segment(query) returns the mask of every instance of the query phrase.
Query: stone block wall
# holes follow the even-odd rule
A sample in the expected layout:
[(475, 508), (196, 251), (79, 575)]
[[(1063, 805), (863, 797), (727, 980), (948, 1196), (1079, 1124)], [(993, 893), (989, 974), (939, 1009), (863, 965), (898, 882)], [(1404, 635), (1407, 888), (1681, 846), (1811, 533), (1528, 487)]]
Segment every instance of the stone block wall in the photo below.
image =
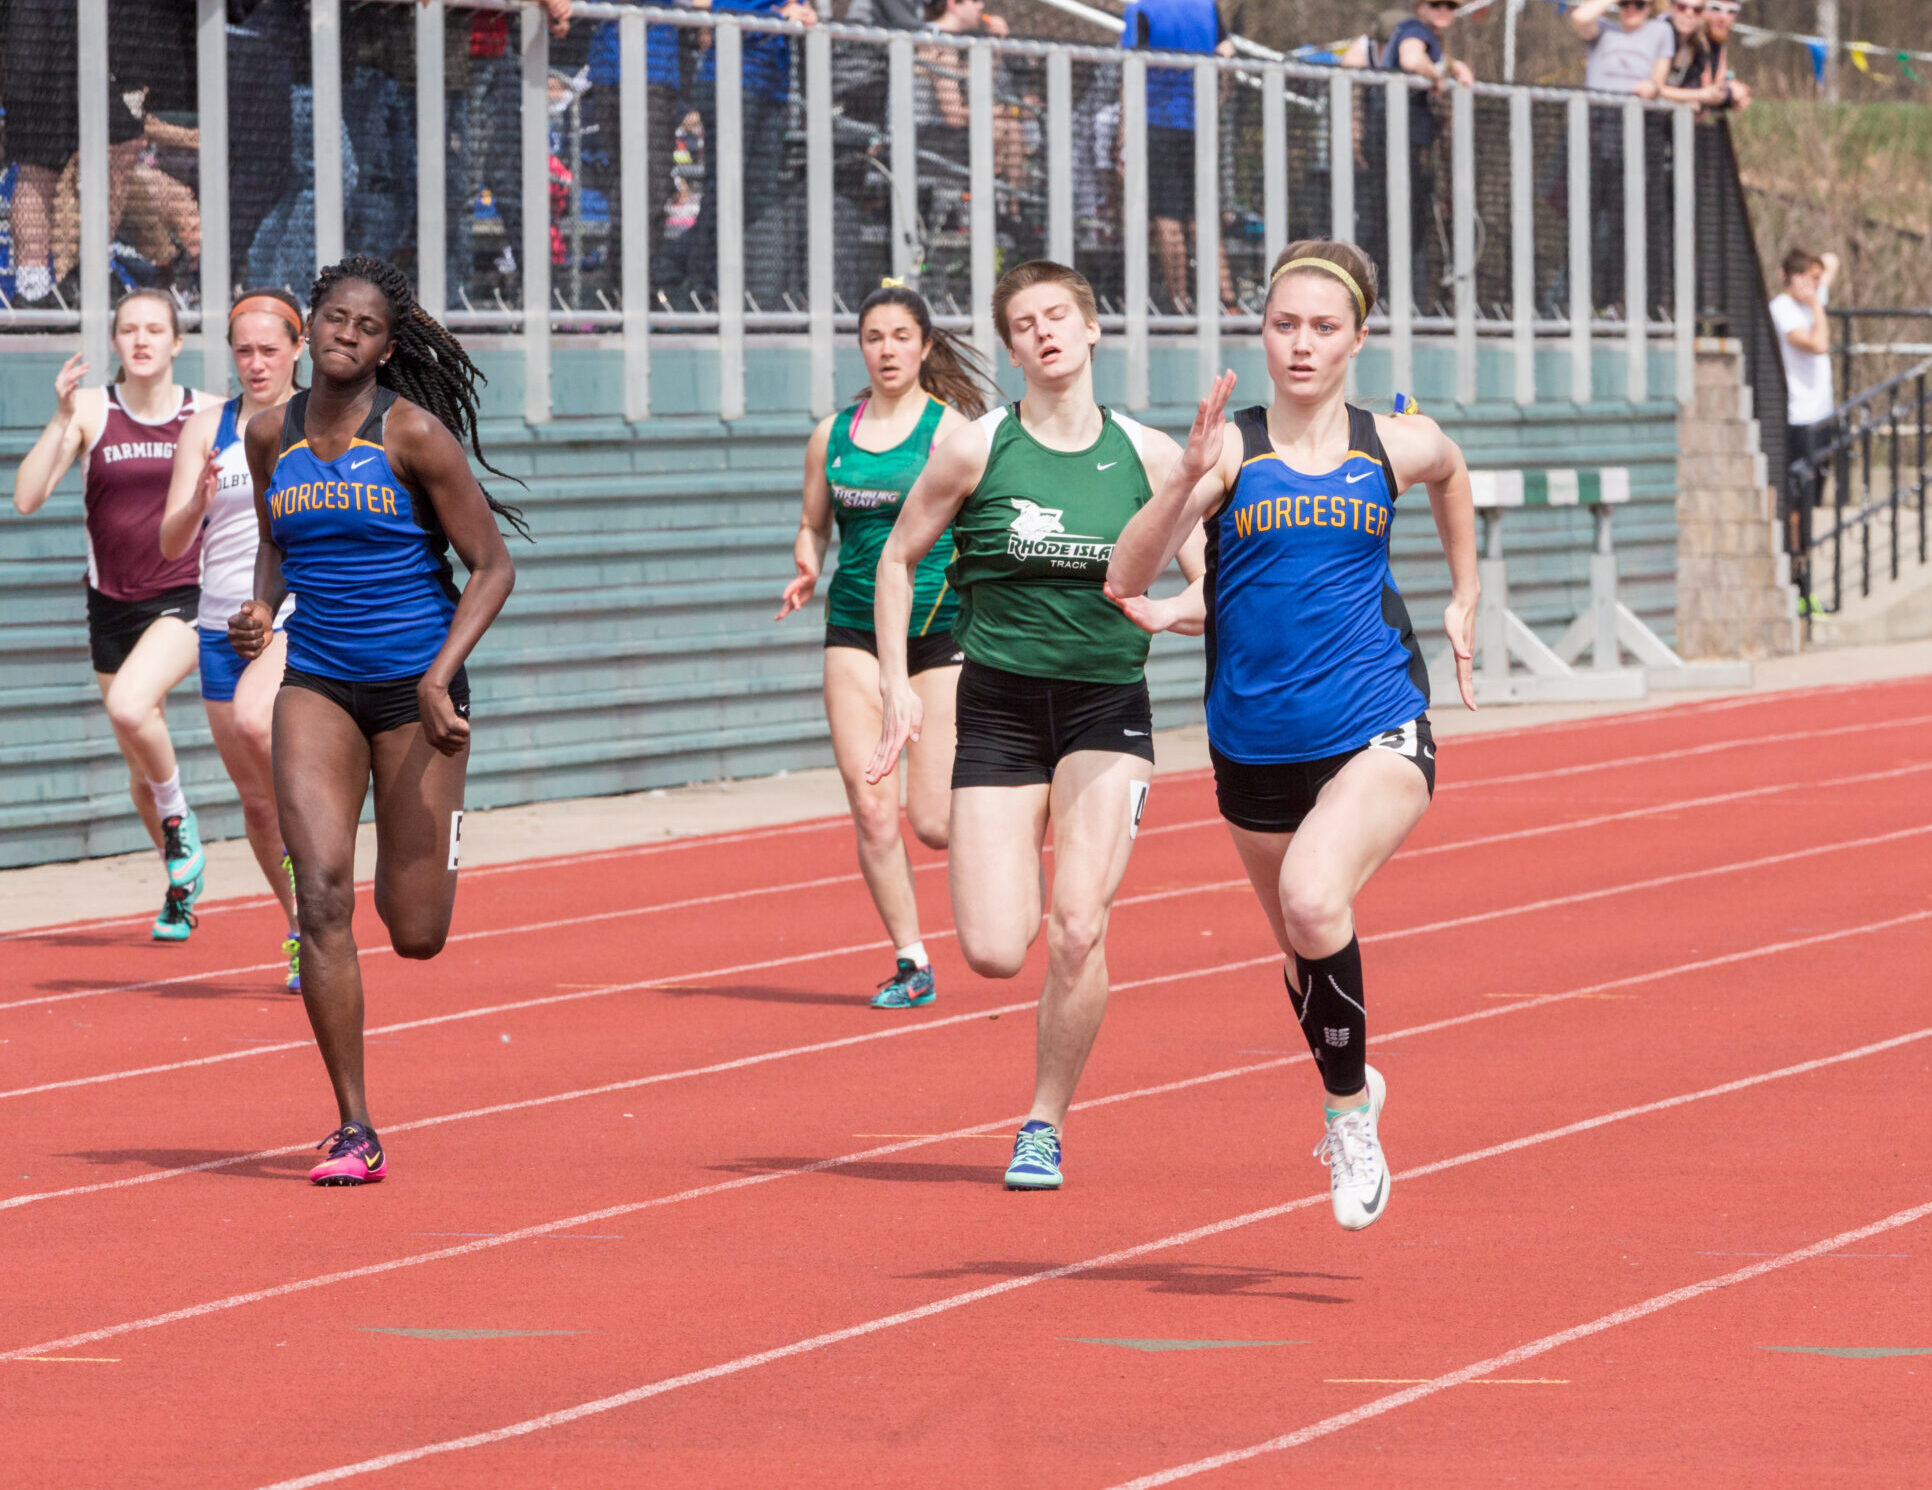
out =
[(1677, 650), (1688, 658), (1746, 658), (1788, 654), (1799, 649), (1801, 629), (1788, 558), (1776, 518), (1776, 497), (1769, 484), (1740, 345), (1731, 339), (1700, 339), (1697, 344), (1695, 398), (1679, 415), (1677, 603)]

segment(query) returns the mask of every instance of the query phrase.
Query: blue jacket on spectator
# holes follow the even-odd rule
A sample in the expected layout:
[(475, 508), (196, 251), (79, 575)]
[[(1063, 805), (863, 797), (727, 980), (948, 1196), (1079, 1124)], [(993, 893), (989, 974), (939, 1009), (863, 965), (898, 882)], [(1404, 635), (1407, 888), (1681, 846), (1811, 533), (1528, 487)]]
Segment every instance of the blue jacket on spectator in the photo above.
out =
[[(1396, 26), (1376, 65), (1379, 70), (1401, 72), (1399, 56), (1403, 44), (1411, 38), (1422, 41), (1432, 62), (1440, 66), (1445, 54), (1441, 33), (1413, 15)], [(1428, 94), (1412, 94), (1409, 101), (1409, 128), (1411, 147), (1418, 150), (1427, 149), (1435, 138), (1435, 121)]]
[[(1216, 0), (1130, 0), (1125, 13), (1121, 45), (1128, 49), (1213, 53), (1225, 34)], [(1149, 68), (1147, 75), (1147, 123), (1153, 127), (1192, 131), (1194, 127), (1193, 77), (1191, 71), (1177, 68)]]
[[(746, 95), (784, 101), (789, 95), (791, 39), (787, 36), (748, 32), (743, 35), (743, 88)], [(736, 12), (766, 16), (775, 20), (787, 0), (713, 0), (711, 9), (715, 15)], [(707, 85), (715, 83), (716, 41), (705, 50), (699, 70), (699, 81)]]
[[(646, 81), (651, 88), (668, 87), (675, 90), (682, 86), (679, 45), (681, 27), (656, 24), (646, 29)], [(616, 87), (620, 82), (620, 36), (617, 22), (604, 22), (593, 34), (587, 61), (590, 82), (594, 85)]]

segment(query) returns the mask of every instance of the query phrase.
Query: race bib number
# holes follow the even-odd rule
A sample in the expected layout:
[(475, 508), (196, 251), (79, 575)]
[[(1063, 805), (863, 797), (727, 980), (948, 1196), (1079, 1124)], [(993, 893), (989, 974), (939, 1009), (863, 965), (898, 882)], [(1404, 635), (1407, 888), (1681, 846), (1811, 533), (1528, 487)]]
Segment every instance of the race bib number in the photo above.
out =
[(1130, 784), (1130, 840), (1137, 838), (1138, 830), (1150, 794), (1150, 783), (1145, 781), (1135, 781)]
[(452, 812), (447, 868), (451, 871), (458, 870), (460, 847), (460, 835), (463, 811), (459, 809)]

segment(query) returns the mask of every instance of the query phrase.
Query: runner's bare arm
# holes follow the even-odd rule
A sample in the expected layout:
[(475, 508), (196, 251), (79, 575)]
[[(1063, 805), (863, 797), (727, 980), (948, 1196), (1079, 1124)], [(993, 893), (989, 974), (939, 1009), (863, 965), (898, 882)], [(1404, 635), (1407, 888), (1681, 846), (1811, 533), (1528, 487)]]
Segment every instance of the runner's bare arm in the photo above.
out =
[(515, 584), (514, 565), (487, 499), (454, 435), (435, 417), (412, 403), (397, 401), (386, 418), (385, 437), (399, 481), (431, 502), (447, 537), (469, 573), (441, 650), (417, 683), (422, 728), (431, 745), (446, 755), (457, 755), (468, 745), (469, 722), (457, 713), (448, 692), (452, 679), (506, 602)]
[(1148, 472), (1155, 494), (1130, 521), (1115, 546), (1108, 568), (1107, 593), (1118, 600), (1143, 594), (1233, 482), (1229, 459), (1238, 471), (1239, 442), (1228, 440), (1224, 410), (1235, 385), (1235, 374), (1224, 371), (1201, 402), (1184, 449), (1162, 434), (1148, 453)]
[(58, 408), (16, 470), (12, 501), (18, 513), (29, 516), (38, 510), (86, 447), (89, 438), (104, 416), (106, 398), (100, 389), (84, 389), (79, 386), (89, 367), (77, 353), (64, 364), (54, 381)]
[(259, 538), (254, 575), (254, 594), (229, 620), (229, 640), (239, 655), (250, 661), (261, 654), (272, 638), (273, 620), (287, 594), (281, 569), (283, 552), (272, 537), (267, 495), (277, 457), (284, 410), (278, 408), (258, 412), (244, 429), (243, 441), (254, 489)]
[(207, 512), (218, 478), (213, 459), (214, 436), (221, 416), (220, 405), (201, 409), (185, 423), (177, 444), (167, 499), (158, 535), (162, 555), (175, 560), (187, 552)]
[(1419, 481), (1426, 485), (1437, 531), (1452, 575), (1452, 598), (1444, 613), (1444, 625), (1455, 655), (1459, 691), (1464, 705), (1474, 710), (1473, 663), (1473, 627), (1480, 591), (1471, 482), (1461, 450), (1433, 420), (1423, 415), (1377, 416), (1378, 430), (1395, 474), (1398, 492)]
[(907, 742), (919, 739), (924, 707), (911, 687), (907, 669), (906, 641), (917, 567), (945, 532), (984, 474), (990, 447), (980, 426), (971, 423), (934, 448), (889, 534), (877, 567), (875, 597), (875, 637), (879, 654), (882, 725), (880, 744), (867, 768), (867, 780), (876, 783), (892, 770)]
[(811, 602), (833, 531), (833, 515), (824, 462), (834, 415), (821, 420), (808, 441), (804, 465), (801, 521), (794, 543), (795, 576), (782, 593), (780, 610), (773, 619), (780, 620)]

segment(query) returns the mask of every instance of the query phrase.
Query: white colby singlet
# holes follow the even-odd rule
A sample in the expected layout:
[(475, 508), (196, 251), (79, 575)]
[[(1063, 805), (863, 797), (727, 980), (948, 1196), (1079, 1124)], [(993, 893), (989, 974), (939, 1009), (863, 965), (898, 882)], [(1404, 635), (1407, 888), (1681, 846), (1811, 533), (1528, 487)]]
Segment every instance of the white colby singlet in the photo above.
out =
[[(224, 404), (213, 442), (218, 484), (203, 521), (198, 624), (203, 629), (226, 633), (230, 619), (254, 593), (254, 571), (259, 542), (258, 518), (242, 430), (238, 427), (239, 397)], [(282, 626), (294, 605), (293, 596), (285, 602), (274, 624)]]

